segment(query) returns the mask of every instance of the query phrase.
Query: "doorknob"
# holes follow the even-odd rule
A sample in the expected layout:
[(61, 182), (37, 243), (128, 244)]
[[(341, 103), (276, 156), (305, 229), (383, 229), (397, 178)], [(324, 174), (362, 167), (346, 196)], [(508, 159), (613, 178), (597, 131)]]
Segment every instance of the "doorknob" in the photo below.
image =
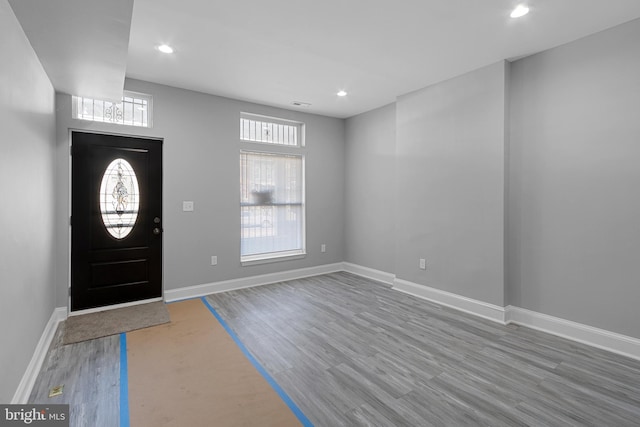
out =
[(153, 229), (153, 234), (155, 235), (159, 235), (161, 233), (161, 229), (157, 227)]
[(160, 219), (159, 217), (155, 217), (153, 221), (155, 224), (159, 224), (161, 220)]

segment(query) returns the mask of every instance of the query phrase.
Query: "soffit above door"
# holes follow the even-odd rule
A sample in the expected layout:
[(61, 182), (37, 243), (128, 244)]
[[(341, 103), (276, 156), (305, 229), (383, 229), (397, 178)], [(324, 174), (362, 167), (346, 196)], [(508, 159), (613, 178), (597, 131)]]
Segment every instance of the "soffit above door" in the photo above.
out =
[(124, 85), (133, 7), (133, 0), (75, 0), (53, 1), (31, 0), (8, 0), (32, 46), (40, 60), (56, 91), (71, 94), (107, 100), (121, 100)]

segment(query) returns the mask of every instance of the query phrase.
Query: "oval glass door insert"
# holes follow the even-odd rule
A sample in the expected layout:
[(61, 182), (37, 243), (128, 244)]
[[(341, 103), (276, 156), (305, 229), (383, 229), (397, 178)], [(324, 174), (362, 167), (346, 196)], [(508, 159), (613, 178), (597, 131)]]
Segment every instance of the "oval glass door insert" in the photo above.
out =
[(109, 233), (117, 239), (123, 239), (131, 232), (137, 220), (139, 209), (139, 187), (135, 172), (129, 162), (121, 158), (112, 161), (106, 169), (101, 182), (100, 191), (100, 209), (103, 223)]

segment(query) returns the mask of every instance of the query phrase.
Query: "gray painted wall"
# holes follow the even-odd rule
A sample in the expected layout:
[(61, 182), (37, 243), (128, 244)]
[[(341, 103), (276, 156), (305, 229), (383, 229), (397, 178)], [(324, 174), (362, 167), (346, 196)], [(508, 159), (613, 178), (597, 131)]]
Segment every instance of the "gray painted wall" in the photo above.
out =
[(395, 131), (396, 110), (395, 103), (347, 119), (345, 127), (346, 145), (346, 173), (345, 258), (347, 262), (387, 272), (395, 272), (395, 225), (393, 204), (395, 199)]
[[(406, 280), (501, 306), (504, 302), (504, 187), (505, 115), (505, 85), (506, 63), (500, 62), (398, 98), (397, 107), (396, 162), (396, 277)], [(419, 258), (426, 258), (427, 270), (419, 270)]]
[(54, 200), (57, 192), (54, 186), (54, 143), (55, 139), (54, 90), (7, 1), (0, 0), (0, 74), (0, 180), (3, 186), (3, 203), (0, 213), (1, 234), (0, 245), (0, 326), (0, 402), (7, 403), (11, 401), (54, 308), (54, 289), (53, 282)]
[[(640, 200), (637, 189), (640, 178), (640, 56), (640, 19), (510, 64), (497, 64), (398, 98), (395, 121), (389, 118), (393, 104), (346, 120), (347, 171), (346, 261), (394, 273), (397, 277), (502, 306), (509, 304), (635, 337), (640, 337), (638, 266), (640, 259)], [(370, 210), (368, 202), (378, 199), (395, 207), (395, 214), (363, 215)], [(380, 237), (393, 233), (395, 263), (389, 263), (390, 251), (371, 230), (380, 230)], [(377, 152), (386, 152), (395, 148), (395, 170), (382, 166)], [(388, 181), (395, 181), (395, 201), (384, 200)], [(427, 258), (427, 271), (418, 270), (418, 258)], [(372, 191), (369, 181), (384, 189), (381, 195)], [(396, 139), (389, 137), (395, 129)]]
[(510, 186), (508, 227), (510, 303), (521, 307), (640, 338), (640, 269), (640, 198), (638, 190), (640, 177), (640, 19), (615, 28), (512, 63)]
[[(344, 261), (344, 120), (337, 119), (263, 106), (135, 80), (126, 80), (125, 89), (151, 94), (154, 102), (153, 129), (147, 129), (95, 123), (71, 119), (71, 96), (57, 95), (57, 156), (60, 173), (57, 184), (60, 201), (58, 231), (63, 238), (57, 240), (58, 265), (69, 266), (68, 220), (69, 212), (69, 129), (84, 129), (164, 138), (164, 290)], [(306, 146), (300, 150), (306, 157), (307, 255), (305, 259), (244, 267), (240, 266), (239, 161), (239, 149), (252, 147), (261, 151), (270, 150), (269, 146), (239, 142), (239, 118), (242, 111), (306, 122)], [(68, 267), (57, 275), (57, 306), (67, 306)], [(195, 212), (182, 212), (182, 200), (195, 201)], [(210, 266), (211, 255), (218, 255), (218, 266)], [(327, 253), (320, 253), (321, 244), (327, 244)]]

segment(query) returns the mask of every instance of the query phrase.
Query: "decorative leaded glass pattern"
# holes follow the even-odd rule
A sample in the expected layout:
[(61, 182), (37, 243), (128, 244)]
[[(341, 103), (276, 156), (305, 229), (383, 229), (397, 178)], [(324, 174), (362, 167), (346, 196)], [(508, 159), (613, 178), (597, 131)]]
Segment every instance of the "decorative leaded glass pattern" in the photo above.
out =
[(303, 123), (268, 117), (250, 114), (242, 112), (240, 120), (240, 139), (246, 141), (288, 146), (302, 146), (302, 133)]
[(99, 199), (101, 216), (106, 229), (111, 235), (117, 239), (123, 239), (131, 232), (138, 216), (139, 208), (139, 187), (135, 172), (130, 164), (121, 157), (112, 161), (106, 169), (101, 182)]
[(121, 102), (117, 103), (101, 100), (76, 96), (72, 97), (73, 108), (72, 109), (73, 118), (85, 120), (143, 127), (151, 127), (151, 117), (152, 99), (150, 95), (136, 93), (125, 91)]

